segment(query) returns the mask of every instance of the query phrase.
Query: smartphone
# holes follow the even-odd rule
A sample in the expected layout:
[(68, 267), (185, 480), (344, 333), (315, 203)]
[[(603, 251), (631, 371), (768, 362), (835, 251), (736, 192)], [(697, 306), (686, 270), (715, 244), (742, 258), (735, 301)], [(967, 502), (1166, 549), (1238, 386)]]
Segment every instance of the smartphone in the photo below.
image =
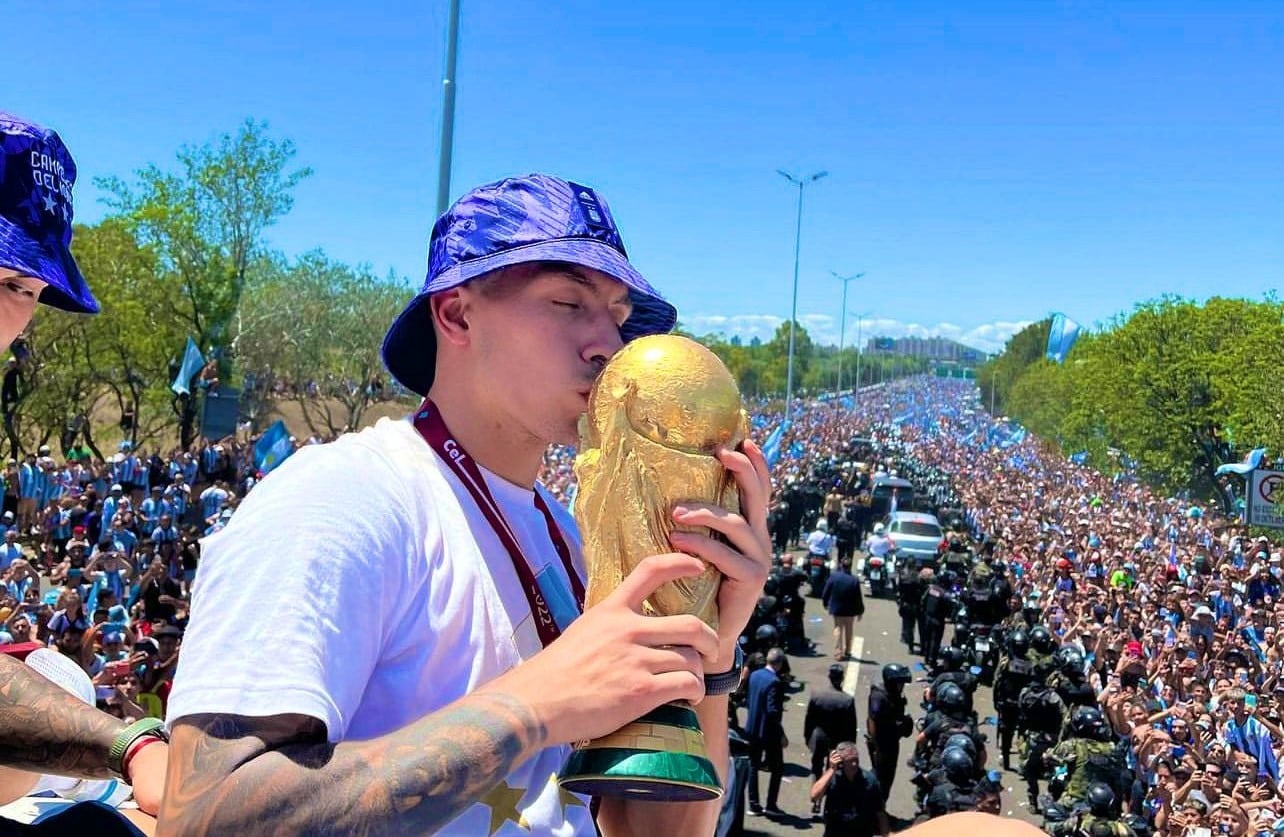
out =
[(1247, 694), (1244, 700), (1245, 706), (1250, 709), (1255, 709), (1257, 706), (1257, 696), (1253, 694)]
[(1205, 827), (1193, 827), (1187, 830), (1187, 837), (1211, 837), (1212, 833), (1210, 829)]
[(1184, 758), (1187, 752), (1185, 747), (1181, 745), (1174, 745), (1171, 751), (1173, 757), (1177, 759)]

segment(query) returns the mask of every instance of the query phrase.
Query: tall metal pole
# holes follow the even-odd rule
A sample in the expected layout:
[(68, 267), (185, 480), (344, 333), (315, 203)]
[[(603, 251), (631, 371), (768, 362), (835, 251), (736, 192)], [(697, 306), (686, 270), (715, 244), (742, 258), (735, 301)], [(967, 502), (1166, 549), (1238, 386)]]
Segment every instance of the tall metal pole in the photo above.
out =
[(443, 80), (443, 110), (440, 148), (437, 205), (436, 211), (438, 216), (443, 215), (449, 205), (453, 144), (453, 130), (456, 94), (456, 68), (458, 45), (460, 6), (460, 0), (452, 0), (449, 5), (445, 72)]
[(836, 392), (842, 393), (843, 351), (845, 347), (845, 320), (847, 313), (846, 307), (848, 284), (853, 280), (863, 277), (865, 273), (861, 273), (846, 277), (840, 275), (836, 272), (831, 270), (831, 274), (843, 283), (843, 296), (840, 321), (840, 340), (838, 358), (838, 371)]
[(864, 317), (869, 315), (870, 312), (856, 313), (858, 312), (848, 312), (857, 317), (856, 360), (856, 372), (854, 386), (854, 391), (858, 394), (862, 384), (861, 366), (862, 358), (862, 321)]
[(822, 171), (800, 179), (782, 170), (776, 170), (780, 175), (798, 187), (798, 195), (795, 252), (794, 274), (787, 360), (787, 384), (785, 421), (792, 421), (793, 372), (795, 345), (795, 325), (797, 314), (797, 302), (799, 279), (799, 267), (803, 194), (804, 186), (825, 176), (828, 172)]

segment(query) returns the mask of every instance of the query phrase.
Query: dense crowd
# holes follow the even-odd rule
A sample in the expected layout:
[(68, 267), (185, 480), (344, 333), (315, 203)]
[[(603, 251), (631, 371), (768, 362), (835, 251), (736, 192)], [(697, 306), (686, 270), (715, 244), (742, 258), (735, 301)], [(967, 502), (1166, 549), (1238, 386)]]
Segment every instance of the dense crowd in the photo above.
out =
[[(835, 533), (839, 557), (848, 560), (877, 522), (868, 509), (868, 475), (876, 470), (946, 473), (971, 544), (985, 544), (985, 559), (1004, 573), (1011, 591), (1009, 628), (1047, 631), (1050, 672), (1065, 673), (1065, 660), (1090, 687), (1087, 705), (1100, 710), (1124, 766), (1110, 783), (1121, 805), (1159, 834), (1264, 835), (1284, 823), (1284, 796), (1278, 764), (1284, 745), (1284, 642), (1280, 546), (1198, 503), (1158, 496), (1128, 473), (1106, 474), (1063, 460), (1029, 437), (996, 444), (995, 423), (976, 406), (974, 391), (959, 384), (921, 381), (868, 390), (856, 401), (798, 402), (791, 425), (780, 435), (771, 521), (781, 556), (810, 544), (808, 533)], [(187, 452), (148, 455), (125, 444), (105, 463), (79, 447), (55, 461), (48, 448), (9, 464), (4, 474), (3, 541), (0, 545), (0, 642), (33, 642), (53, 646), (82, 665), (96, 683), (100, 707), (123, 717), (163, 716), (199, 561), (201, 537), (221, 527), (259, 478), (250, 446), (228, 439)], [(573, 449), (551, 448), (540, 479), (564, 503), (573, 496)], [(1026, 776), (1057, 782), (1050, 741)], [(1062, 705), (1060, 741), (1074, 739), (1073, 705)], [(761, 410), (752, 417), (761, 434), (776, 426), (781, 415)], [(1001, 667), (1027, 651), (1008, 647)], [(855, 763), (847, 747), (833, 764)], [(861, 462), (878, 450), (887, 462)], [(1049, 806), (1032, 793), (1031, 805)], [(933, 651), (926, 661), (944, 664)]]
[[(1284, 745), (1284, 643), (1280, 545), (1198, 502), (1157, 495), (1127, 471), (1109, 475), (1066, 461), (1038, 442), (990, 420), (975, 402), (975, 390), (951, 383), (920, 381), (866, 394), (854, 408), (816, 403), (799, 408), (783, 443), (775, 506), (787, 506), (792, 484), (803, 482), (807, 516), (791, 515), (777, 544), (795, 542), (814, 526), (825, 528), (823, 498), (859, 473), (850, 440), (868, 437), (888, 458), (874, 467), (950, 475), (968, 541), (1005, 580), (1012, 597), (1000, 611), (1005, 647), (996, 686), (996, 706), (1013, 660), (1039, 684), (1025, 698), (1044, 695), (1056, 719), (1035, 730), (1039, 704), (1019, 705), (1020, 768), (1030, 789), (1029, 806), (1066, 819), (1048, 826), (1058, 833), (1109, 825), (1118, 833), (1143, 826), (1159, 834), (1266, 834), (1284, 826), (1284, 796), (1278, 764)], [(964, 605), (968, 586), (966, 571), (913, 577), (914, 600), (932, 586)], [(1097, 785), (1109, 786), (1114, 815), (1131, 813), (1131, 826), (1097, 815), (1111, 806), (1093, 805), (1086, 792)], [(948, 670), (956, 649), (923, 654), (935, 671)], [(965, 623), (955, 633), (956, 646), (968, 635)], [(1056, 806), (1044, 787), (1061, 797)]]
[(105, 462), (83, 446), (72, 446), (57, 460), (46, 445), (21, 460), (10, 460), (3, 474), (3, 511), (0, 516), (0, 643), (35, 643), (54, 647), (84, 668), (95, 684), (98, 707), (122, 718), (163, 717), (200, 559), (200, 538), (224, 527), (242, 498), (262, 476), (254, 466), (252, 446), (231, 438), (207, 443), (193, 452), (147, 453), (126, 442)]

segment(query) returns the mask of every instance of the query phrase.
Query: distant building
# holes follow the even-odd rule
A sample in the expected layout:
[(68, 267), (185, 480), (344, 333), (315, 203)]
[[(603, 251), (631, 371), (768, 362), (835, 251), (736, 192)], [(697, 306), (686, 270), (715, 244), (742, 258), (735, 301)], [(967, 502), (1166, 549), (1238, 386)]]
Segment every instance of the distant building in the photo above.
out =
[(937, 361), (951, 361), (959, 363), (979, 363), (985, 360), (986, 356), (985, 352), (944, 337), (906, 337), (902, 338), (874, 337), (868, 341), (865, 351), (869, 352), (927, 359)]

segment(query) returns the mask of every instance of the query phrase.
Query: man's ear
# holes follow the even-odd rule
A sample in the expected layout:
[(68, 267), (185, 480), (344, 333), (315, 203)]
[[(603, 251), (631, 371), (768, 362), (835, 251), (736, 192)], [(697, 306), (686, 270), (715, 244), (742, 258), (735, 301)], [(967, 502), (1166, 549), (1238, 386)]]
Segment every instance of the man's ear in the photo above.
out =
[(465, 346), (469, 341), (468, 311), (470, 300), (466, 291), (460, 286), (433, 295), (429, 300), (433, 323), (438, 339), (459, 346)]

